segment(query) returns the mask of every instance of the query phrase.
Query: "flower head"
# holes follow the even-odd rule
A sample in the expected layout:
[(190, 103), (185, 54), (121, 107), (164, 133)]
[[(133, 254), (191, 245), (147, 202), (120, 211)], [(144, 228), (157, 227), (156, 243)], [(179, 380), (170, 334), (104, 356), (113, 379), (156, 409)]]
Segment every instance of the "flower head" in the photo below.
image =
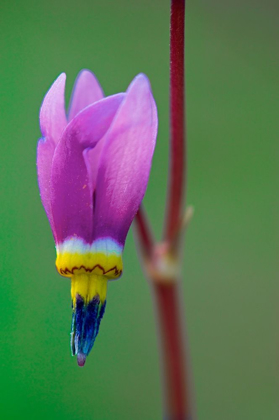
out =
[(143, 198), (147, 185), (157, 133), (157, 115), (156, 106), (148, 80), (144, 75), (140, 74), (132, 82), (126, 92), (104, 98), (102, 90), (94, 75), (85, 69), (78, 75), (73, 92), (67, 117), (64, 104), (65, 74), (61, 74), (46, 94), (40, 110), (40, 124), (42, 136), (38, 143), (37, 156), (38, 180), (42, 202), (50, 223), (55, 241), (57, 255), (56, 266), (59, 273), (63, 276), (71, 278), (71, 292), (73, 311), (71, 341), (72, 354), (77, 355), (79, 365), (83, 365), (94, 343), (105, 308), (107, 287), (108, 280), (118, 278), (122, 272), (122, 253), (129, 228)]

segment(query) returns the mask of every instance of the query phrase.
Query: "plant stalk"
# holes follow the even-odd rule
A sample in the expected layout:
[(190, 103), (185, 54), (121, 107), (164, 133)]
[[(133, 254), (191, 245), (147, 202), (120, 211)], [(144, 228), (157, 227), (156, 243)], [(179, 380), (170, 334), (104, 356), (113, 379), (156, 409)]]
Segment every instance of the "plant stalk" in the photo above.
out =
[(186, 187), (185, 176), (185, 151), (186, 147), (185, 122), (185, 110), (184, 55), (185, 0), (171, 0), (170, 40), (170, 161), (169, 184), (167, 206), (166, 226), (165, 237), (167, 241), (172, 242), (181, 222), (183, 207), (183, 201)]
[(154, 296), (159, 333), (165, 395), (164, 404), (165, 411), (164, 420), (194, 420), (192, 396), (191, 376), (188, 371), (189, 363), (189, 356), (186, 352), (184, 328), (184, 315), (181, 309), (180, 300), (180, 291), (179, 270), (181, 263), (181, 248), (183, 233), (191, 217), (193, 209), (189, 208), (183, 217), (184, 202), (186, 186), (185, 175), (185, 161), (184, 157), (186, 148), (185, 121), (184, 42), (185, 7), (185, 0), (171, 0), (170, 39), (170, 163), (167, 207), (165, 224), (164, 241), (155, 244), (142, 207), (138, 212), (135, 225), (145, 269), (149, 278)]

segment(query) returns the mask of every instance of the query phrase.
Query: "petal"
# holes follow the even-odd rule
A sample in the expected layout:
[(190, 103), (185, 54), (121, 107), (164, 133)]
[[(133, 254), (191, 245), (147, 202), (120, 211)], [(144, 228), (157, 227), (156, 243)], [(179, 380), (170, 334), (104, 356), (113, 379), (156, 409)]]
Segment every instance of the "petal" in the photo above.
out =
[(104, 97), (102, 89), (97, 79), (93, 73), (88, 70), (82, 70), (77, 77), (75, 83), (72, 93), (70, 103), (68, 115), (68, 120), (71, 121), (77, 114), (79, 112), (86, 107), (100, 100)]
[(99, 164), (101, 154), (105, 143), (106, 137), (104, 136), (96, 145), (94, 148), (90, 149), (86, 149), (84, 152), (84, 157), (90, 182), (90, 186), (92, 193), (92, 195), (96, 187), (96, 182)]
[(47, 93), (43, 101), (40, 111), (40, 124), (42, 135), (46, 140), (50, 139), (56, 144), (57, 144), (67, 123), (65, 111), (64, 95), (66, 76), (63, 72), (56, 80), (51, 87)]
[(138, 209), (146, 190), (157, 133), (157, 113), (156, 106), (147, 77), (139, 74), (132, 82), (127, 91), (127, 95), (121, 105), (106, 137), (106, 141), (101, 156), (97, 178), (96, 195), (96, 204), (94, 216), (97, 220), (94, 229), (94, 239), (101, 237), (109, 236), (117, 240), (120, 244), (124, 244), (129, 227)]
[(50, 197), (50, 184), (51, 168), (53, 156), (55, 150), (55, 146), (54, 142), (50, 139), (46, 140), (43, 138), (39, 140), (37, 148), (37, 163), (38, 181), (40, 192), (41, 199), (48, 218), (54, 235), (55, 235), (53, 224), (53, 220), (51, 208)]
[(77, 115), (67, 126), (57, 147), (53, 158), (51, 178), (51, 205), (56, 235), (58, 244), (68, 237), (79, 237), (90, 243), (92, 242), (93, 204), (93, 199), (91, 191), (90, 182), (83, 154), (85, 149), (94, 147), (107, 131), (125, 94), (119, 94), (104, 99), (86, 108)]
[(38, 180), (41, 198), (44, 207), (54, 235), (55, 236), (50, 200), (50, 180), (52, 160), (56, 144), (59, 140), (64, 129), (67, 124), (64, 106), (64, 95), (66, 76), (63, 72), (53, 84), (47, 93), (43, 101), (40, 111), (40, 124), (43, 138), (39, 140), (37, 148), (37, 162)]

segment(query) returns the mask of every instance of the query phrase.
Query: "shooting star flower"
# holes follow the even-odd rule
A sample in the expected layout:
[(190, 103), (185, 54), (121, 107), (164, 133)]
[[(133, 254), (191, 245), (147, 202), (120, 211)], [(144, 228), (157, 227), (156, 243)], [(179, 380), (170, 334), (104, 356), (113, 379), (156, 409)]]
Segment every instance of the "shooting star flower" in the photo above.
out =
[(64, 105), (65, 73), (61, 74), (46, 94), (40, 110), (40, 124), (42, 136), (38, 143), (37, 158), (38, 180), (42, 202), (51, 226), (56, 246), (56, 266), (60, 275), (71, 278), (72, 316), (71, 348), (73, 355), (77, 355), (78, 365), (83, 366), (98, 333), (100, 322), (105, 310), (108, 280), (119, 278), (122, 272), (122, 254), (128, 230), (137, 212), (146, 190), (157, 133), (157, 113), (156, 106), (147, 77), (141, 74), (134, 79), (125, 93), (121, 93), (104, 98), (102, 90), (94, 75), (85, 69), (77, 78), (73, 92), (67, 118)]

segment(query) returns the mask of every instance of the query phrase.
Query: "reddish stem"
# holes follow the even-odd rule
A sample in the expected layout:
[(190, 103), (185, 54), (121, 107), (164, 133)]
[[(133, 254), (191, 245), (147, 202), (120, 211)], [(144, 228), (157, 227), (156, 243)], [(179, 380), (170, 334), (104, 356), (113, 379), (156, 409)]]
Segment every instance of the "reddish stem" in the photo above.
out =
[(175, 281), (171, 283), (153, 283), (154, 293), (157, 306), (157, 315), (159, 326), (161, 341), (162, 363), (164, 372), (165, 394), (165, 408), (166, 412), (164, 418), (168, 420), (191, 420), (190, 390), (187, 388), (186, 379), (189, 375), (186, 372), (186, 368), (184, 343), (182, 331), (183, 331), (182, 318), (179, 305), (179, 284)]
[[(151, 283), (155, 296), (157, 316), (160, 331), (162, 358), (162, 366), (164, 371), (165, 405), (166, 412), (164, 419), (169, 420), (191, 420), (193, 416), (190, 396), (191, 394), (189, 386), (190, 382), (187, 367), (182, 323), (183, 315), (180, 311), (179, 286), (177, 278), (166, 280), (160, 264), (157, 272), (157, 263), (163, 262), (164, 255), (156, 256), (156, 246), (153, 241), (148, 224), (142, 211), (139, 211), (136, 220), (137, 231), (143, 255), (151, 257), (149, 261), (152, 270), (150, 271)], [(184, 119), (185, 114), (184, 97), (184, 33), (185, 11), (185, 0), (171, 0), (170, 51), (170, 161), (168, 202), (165, 233), (165, 243), (171, 245), (171, 249), (177, 252), (177, 247), (180, 242), (176, 240), (181, 226), (183, 203), (183, 198), (185, 187), (184, 173), (185, 135)]]
[(179, 225), (181, 221), (184, 189), (185, 189), (184, 176), (185, 131), (184, 120), (185, 111), (184, 102), (184, 33), (185, 11), (185, 0), (171, 0), (170, 45), (170, 163), (169, 186), (168, 206), (166, 224), (166, 233), (165, 231), (166, 240), (171, 242), (179, 228)]

